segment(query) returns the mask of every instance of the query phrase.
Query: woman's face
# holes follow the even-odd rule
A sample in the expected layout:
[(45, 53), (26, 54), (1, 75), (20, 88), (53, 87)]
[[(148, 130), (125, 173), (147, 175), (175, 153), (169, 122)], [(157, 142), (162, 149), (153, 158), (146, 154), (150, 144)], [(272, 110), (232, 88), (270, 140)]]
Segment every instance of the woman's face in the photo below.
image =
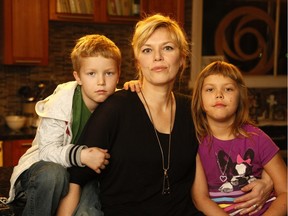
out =
[(143, 83), (146, 81), (155, 85), (164, 85), (169, 83), (173, 83), (179, 70), (180, 66), (182, 66), (184, 59), (180, 55), (180, 51), (178, 46), (172, 38), (171, 35), (167, 29), (162, 27), (155, 30), (155, 31), (140, 49), (140, 53), (137, 60), (138, 64), (143, 76)]

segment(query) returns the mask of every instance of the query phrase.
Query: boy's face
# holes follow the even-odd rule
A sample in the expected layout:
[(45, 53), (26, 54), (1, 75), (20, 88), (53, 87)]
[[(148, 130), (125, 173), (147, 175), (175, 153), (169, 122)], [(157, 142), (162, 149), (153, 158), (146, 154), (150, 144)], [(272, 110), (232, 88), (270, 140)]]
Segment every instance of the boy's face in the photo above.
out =
[(95, 57), (86, 57), (81, 59), (81, 64), (80, 71), (76, 72), (75, 70), (73, 73), (74, 76), (79, 85), (81, 85), (82, 95), (84, 101), (87, 107), (92, 113), (98, 105), (106, 100), (109, 96), (115, 92), (116, 86), (118, 82), (119, 77), (119, 73), (116, 61), (110, 58), (105, 58), (101, 56)]

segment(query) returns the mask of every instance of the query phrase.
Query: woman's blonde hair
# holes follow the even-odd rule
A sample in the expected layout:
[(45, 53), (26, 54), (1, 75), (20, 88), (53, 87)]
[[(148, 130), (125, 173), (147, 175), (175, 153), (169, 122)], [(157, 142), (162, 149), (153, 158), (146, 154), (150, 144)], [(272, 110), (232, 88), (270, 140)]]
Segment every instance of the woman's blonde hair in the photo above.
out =
[(192, 103), (192, 114), (195, 127), (196, 131), (197, 138), (200, 143), (207, 136), (212, 139), (212, 133), (207, 121), (206, 114), (203, 109), (202, 92), (203, 83), (205, 78), (211, 75), (221, 75), (225, 77), (228, 77), (235, 81), (239, 90), (239, 101), (237, 110), (235, 120), (231, 128), (231, 133), (237, 136), (242, 135), (248, 138), (249, 134), (241, 128), (243, 125), (248, 123), (253, 124), (249, 117), (249, 109), (248, 90), (244, 82), (243, 76), (238, 68), (232, 64), (222, 61), (213, 62), (204, 68), (199, 74), (196, 80), (193, 88)]
[(74, 71), (79, 72), (81, 65), (81, 58), (90, 57), (94, 57), (101, 56), (105, 58), (110, 58), (115, 60), (117, 64), (118, 68), (119, 73), (120, 72), (121, 64), (121, 54), (120, 50), (115, 44), (115, 43), (108, 38), (103, 35), (93, 34), (92, 35), (88, 35), (84, 36), (77, 40), (77, 42), (71, 53), (71, 58)]
[[(141, 50), (141, 48), (150, 37), (155, 31), (157, 29), (161, 27), (163, 27), (167, 29), (170, 33), (172, 38), (180, 50), (181, 56), (184, 60), (183, 64), (179, 70), (181, 77), (181, 75), (186, 67), (186, 59), (189, 54), (189, 45), (187, 41), (185, 33), (176, 21), (167, 16), (164, 16), (160, 14), (156, 14), (154, 15), (148, 16), (142, 20), (137, 23), (135, 27), (134, 34), (132, 40), (132, 45), (134, 53), (137, 62), (137, 60)], [(138, 71), (138, 75), (140, 80), (142, 80), (141, 71)]]

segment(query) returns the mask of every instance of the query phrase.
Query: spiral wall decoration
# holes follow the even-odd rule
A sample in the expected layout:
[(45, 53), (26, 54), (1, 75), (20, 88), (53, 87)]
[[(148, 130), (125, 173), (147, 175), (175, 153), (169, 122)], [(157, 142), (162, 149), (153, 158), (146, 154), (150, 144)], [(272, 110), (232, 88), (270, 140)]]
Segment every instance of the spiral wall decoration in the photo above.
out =
[(275, 26), (274, 20), (264, 11), (258, 8), (249, 6), (245, 7), (238, 7), (227, 14), (220, 22), (216, 30), (215, 37), (215, 54), (224, 56), (226, 60), (238, 66), (244, 73), (256, 75), (259, 74), (266, 74), (273, 68), (274, 50)]

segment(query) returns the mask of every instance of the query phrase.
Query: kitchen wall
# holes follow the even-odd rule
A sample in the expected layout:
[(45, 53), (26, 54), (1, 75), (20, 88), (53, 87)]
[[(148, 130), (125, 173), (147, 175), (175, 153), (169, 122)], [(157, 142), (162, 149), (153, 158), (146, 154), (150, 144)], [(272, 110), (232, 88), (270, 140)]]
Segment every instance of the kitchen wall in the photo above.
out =
[(20, 104), (21, 106), (21, 99), (17, 92), (20, 87), (26, 85), (33, 87), (38, 81), (47, 80), (55, 82), (57, 84), (71, 80), (73, 80), (71, 62), (69, 56), (72, 49), (75, 44), (75, 40), (83, 35), (96, 33), (105, 35), (114, 41), (120, 48), (125, 59), (123, 62), (121, 81), (122, 83), (125, 77), (132, 78), (133, 67), (132, 54), (130, 50), (129, 38), (133, 30), (133, 25), (124, 25), (119, 28), (119, 26), (113, 25), (100, 25), (81, 23), (55, 22), (49, 22), (49, 65), (44, 67), (28, 66), (14, 66), (0, 65), (0, 77), (1, 81), (0, 86), (0, 113), (15, 112), (21, 111)]
[[(123, 58), (121, 79), (118, 87), (122, 87), (123, 83), (128, 80), (135, 79), (135, 73), (133, 61), (133, 54), (130, 45), (130, 41), (133, 30), (134, 24), (128, 24), (116, 25), (112, 24), (106, 25), (81, 23), (59, 22), (49, 22), (49, 65), (44, 67), (28, 66), (16, 66), (0, 65), (0, 115), (5, 115), (8, 113), (21, 113), (22, 109), (22, 99), (18, 93), (19, 88), (26, 85), (33, 87), (42, 80), (56, 85), (74, 79), (72, 75), (72, 68), (70, 60), (70, 52), (75, 44), (75, 40), (83, 35), (96, 33), (105, 35), (114, 41), (118, 45), (122, 52)], [(276, 97), (276, 99), (283, 109), (285, 106), (285, 118), (286, 120), (287, 89), (280, 89), (264, 90), (262, 89), (251, 89), (253, 94), (257, 96), (256, 100), (262, 107), (265, 103), (266, 97), (261, 93), (266, 92), (269, 96), (271, 91)], [(191, 93), (191, 91), (188, 87), (188, 83), (190, 78), (190, 67), (188, 67), (185, 72), (182, 80), (175, 85), (175, 90), (185, 93)], [(191, 0), (186, 0), (185, 19), (185, 23), (184, 27), (188, 38), (191, 38)], [(50, 94), (51, 90), (45, 93)], [(250, 97), (255, 100), (254, 96)], [(0, 124), (5, 122), (0, 121)]]
[[(121, 50), (123, 58), (122, 69), (120, 80), (118, 87), (122, 87), (123, 83), (128, 80), (135, 79), (136, 74), (135, 74), (132, 51), (130, 47), (130, 40), (133, 33), (134, 24), (114, 24), (104, 25), (85, 23), (60, 22), (50, 21), (49, 26), (49, 65), (44, 67), (28, 66), (16, 66), (0, 65), (0, 116), (9, 113), (21, 112), (21, 106), (22, 100), (18, 93), (19, 88), (26, 85), (33, 87), (39, 82), (44, 81), (52, 82), (56, 84), (62, 83), (74, 79), (72, 75), (72, 68), (70, 58), (70, 52), (75, 44), (75, 40), (84, 35), (89, 34), (104, 34), (115, 42)], [(185, 30), (187, 33), (188, 38), (190, 38), (191, 21), (191, 1), (186, 1)], [(189, 79), (190, 68), (187, 68), (183, 80), (181, 84), (177, 83), (177, 88), (180, 91), (189, 91), (187, 83)]]

